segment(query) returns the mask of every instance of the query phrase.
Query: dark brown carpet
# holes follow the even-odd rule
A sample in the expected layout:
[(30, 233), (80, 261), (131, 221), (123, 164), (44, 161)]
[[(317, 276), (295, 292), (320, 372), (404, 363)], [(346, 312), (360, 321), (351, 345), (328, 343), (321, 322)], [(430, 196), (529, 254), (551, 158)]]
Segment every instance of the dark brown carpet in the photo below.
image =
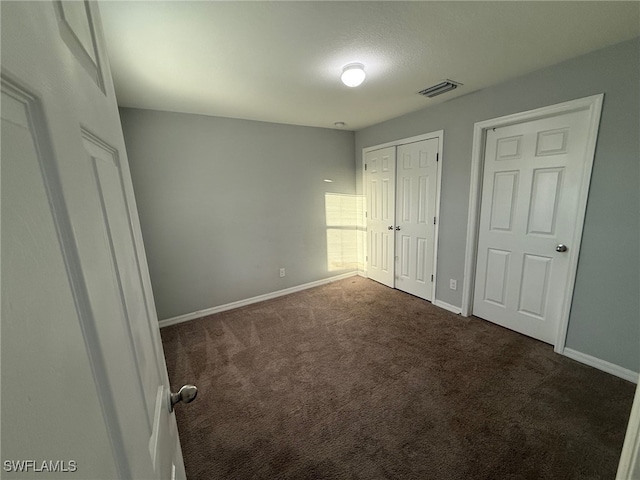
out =
[(196, 383), (200, 394), (192, 404), (179, 406), (176, 412), (188, 478), (197, 479), (583, 479), (614, 479), (634, 392), (633, 384), (553, 353), (552, 347), (479, 319), (456, 316), (415, 297), (358, 276), (251, 306), (162, 329), (164, 347), (173, 390), (185, 383)]

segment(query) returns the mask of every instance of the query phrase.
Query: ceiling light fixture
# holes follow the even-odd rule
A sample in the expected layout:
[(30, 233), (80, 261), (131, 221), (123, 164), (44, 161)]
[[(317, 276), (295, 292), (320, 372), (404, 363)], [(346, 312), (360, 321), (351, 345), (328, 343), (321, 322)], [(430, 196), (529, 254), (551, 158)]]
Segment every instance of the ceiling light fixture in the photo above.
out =
[(346, 123), (341, 121), (336, 121), (335, 123), (334, 121), (334, 126), (339, 127), (337, 128), (345, 127), (346, 125)]
[(357, 63), (354, 63), (347, 65), (343, 68), (343, 72), (341, 76), (341, 79), (344, 84), (349, 87), (356, 87), (363, 83), (364, 79), (365, 81), (366, 74), (364, 70), (364, 65)]

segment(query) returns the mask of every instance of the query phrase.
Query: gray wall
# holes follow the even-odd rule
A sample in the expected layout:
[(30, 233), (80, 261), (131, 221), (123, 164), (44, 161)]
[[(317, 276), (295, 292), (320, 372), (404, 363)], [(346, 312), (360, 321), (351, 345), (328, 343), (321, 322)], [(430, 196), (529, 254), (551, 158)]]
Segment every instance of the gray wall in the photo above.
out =
[[(640, 39), (635, 39), (527, 75), (502, 84), (445, 102), (356, 132), (356, 172), (361, 172), (362, 148), (444, 128), (443, 178), (436, 299), (461, 307), (468, 209), (473, 127), (475, 122), (605, 92), (604, 103), (586, 217), (567, 341), (568, 347), (635, 371), (640, 370), (640, 269), (639, 248), (640, 110)], [(450, 278), (458, 279), (458, 291), (453, 291), (448, 288)], [(362, 193), (361, 174), (357, 174), (357, 191)]]
[[(159, 318), (164, 319), (236, 301), (333, 276), (355, 268), (355, 252), (346, 245), (327, 245), (327, 218), (325, 204), (327, 193), (348, 194), (343, 197), (342, 209), (355, 204), (354, 133), (350, 132), (195, 115), (122, 108), (121, 117)], [(328, 249), (345, 248), (342, 267), (339, 260), (329, 265)], [(343, 226), (338, 235), (356, 234)], [(279, 278), (279, 267), (286, 267), (286, 277)]]

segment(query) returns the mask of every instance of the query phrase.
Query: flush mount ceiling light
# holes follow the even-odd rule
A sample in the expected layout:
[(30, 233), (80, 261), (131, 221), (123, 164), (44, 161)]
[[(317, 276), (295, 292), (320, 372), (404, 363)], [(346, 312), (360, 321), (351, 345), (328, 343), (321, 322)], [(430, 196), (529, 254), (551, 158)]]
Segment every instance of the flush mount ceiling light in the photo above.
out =
[(347, 65), (343, 68), (343, 72), (341, 76), (341, 79), (344, 84), (349, 87), (356, 87), (360, 85), (365, 80), (366, 74), (364, 70), (364, 65), (357, 63), (354, 63)]

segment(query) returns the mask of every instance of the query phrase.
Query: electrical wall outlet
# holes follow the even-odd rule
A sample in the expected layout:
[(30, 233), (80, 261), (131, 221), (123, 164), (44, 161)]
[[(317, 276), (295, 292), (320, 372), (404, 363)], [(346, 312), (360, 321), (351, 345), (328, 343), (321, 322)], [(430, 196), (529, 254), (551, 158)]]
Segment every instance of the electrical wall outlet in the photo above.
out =
[(457, 290), (457, 280), (453, 279), (450, 279), (450, 289), (453, 290)]
[(279, 273), (280, 278), (285, 277), (285, 268), (280, 268)]

